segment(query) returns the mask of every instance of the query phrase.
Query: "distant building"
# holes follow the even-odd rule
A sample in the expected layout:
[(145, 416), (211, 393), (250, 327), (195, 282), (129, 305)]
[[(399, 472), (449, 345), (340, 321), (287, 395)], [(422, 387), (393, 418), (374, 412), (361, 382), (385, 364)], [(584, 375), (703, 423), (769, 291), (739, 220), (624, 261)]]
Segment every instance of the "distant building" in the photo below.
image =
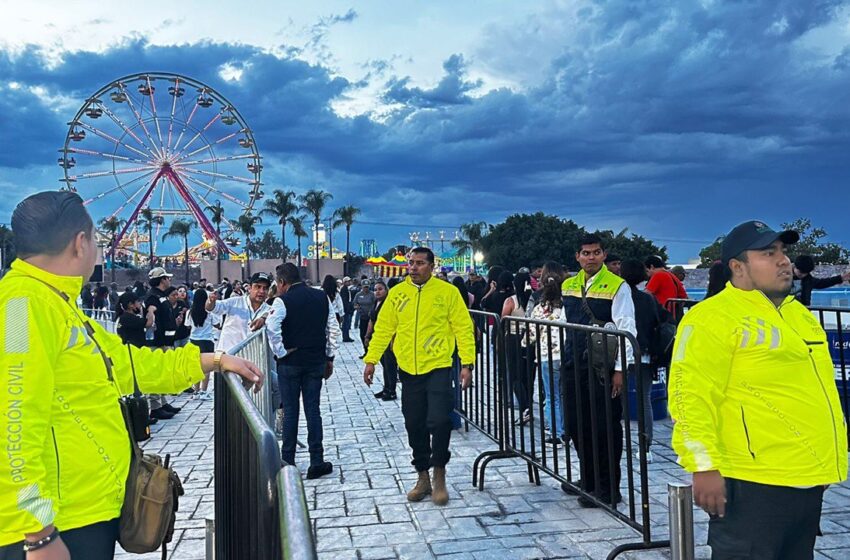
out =
[(361, 239), (360, 244), (360, 250), (359, 252), (362, 257), (367, 258), (380, 256), (377, 243), (374, 239)]

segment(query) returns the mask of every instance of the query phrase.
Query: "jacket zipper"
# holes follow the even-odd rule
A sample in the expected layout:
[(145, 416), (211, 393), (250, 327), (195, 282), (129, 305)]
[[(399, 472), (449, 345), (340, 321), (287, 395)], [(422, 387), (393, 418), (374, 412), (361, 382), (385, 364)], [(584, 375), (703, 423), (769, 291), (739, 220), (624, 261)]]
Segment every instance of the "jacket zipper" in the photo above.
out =
[(417, 298), (415, 314), (414, 337), (414, 367), (415, 371), (414, 374), (418, 375), (418, 360), (417, 356), (418, 346), (418, 327), (419, 307), (422, 288), (424, 286), (417, 286), (418, 291), (417, 294)]
[(60, 462), (59, 458), (58, 445), (55, 433), (55, 428), (51, 427), (54, 448), (56, 460), (57, 470), (57, 494), (59, 499), (61, 500), (60, 472)]
[(745, 418), (744, 408), (741, 405), (741, 414), (743, 427), (745, 432), (745, 436), (747, 441), (747, 447), (750, 454), (755, 461), (756, 456), (751, 447), (751, 442)]
[(830, 417), (833, 427), (834, 445), (836, 452), (836, 466), (839, 477), (839, 479), (843, 480), (844, 476), (841, 471), (839, 458), (840, 456), (837, 433), (837, 427), (835, 421), (833, 408), (825, 388), (819, 374), (817, 366), (815, 361), (811, 354), (811, 349), (809, 349), (809, 357), (813, 366), (813, 370), (821, 388), (829, 409)]

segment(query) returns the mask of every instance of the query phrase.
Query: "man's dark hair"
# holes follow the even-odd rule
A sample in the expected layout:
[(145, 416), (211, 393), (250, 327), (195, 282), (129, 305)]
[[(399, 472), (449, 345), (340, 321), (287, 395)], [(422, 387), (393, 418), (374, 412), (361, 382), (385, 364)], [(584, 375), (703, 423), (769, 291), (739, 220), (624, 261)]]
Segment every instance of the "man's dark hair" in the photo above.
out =
[(27, 197), (17, 205), (12, 215), (11, 224), (18, 256), (24, 258), (39, 254), (55, 256), (63, 252), (70, 242), (82, 231), (87, 236), (92, 235), (93, 223), (78, 194), (67, 191), (44, 191)]
[(412, 254), (422, 254), (426, 255), (427, 261), (431, 264), (435, 264), (435, 256), (433, 252), (430, 248), (421, 246), (414, 248), (409, 252)]
[(622, 258), (620, 256), (613, 253), (609, 253), (605, 259), (604, 263), (622, 262)]
[(602, 250), (605, 250), (605, 246), (604, 242), (600, 236), (594, 233), (585, 233), (579, 240), (577, 246), (577, 252), (581, 251), (582, 247), (590, 245), (594, 245), (598, 244)]
[(646, 269), (643, 263), (636, 259), (628, 259), (621, 262), (620, 276), (626, 281), (628, 285), (632, 287), (636, 286), (647, 279)]
[(656, 255), (652, 255), (645, 259), (644, 264), (647, 268), (664, 268), (665, 264), (663, 260), (660, 256)]
[(298, 283), (302, 281), (298, 267), (291, 263), (283, 263), (285, 264), (278, 265), (275, 270), (276, 278), (281, 281), (289, 285)]
[(809, 255), (801, 255), (796, 257), (794, 261), (794, 265), (800, 272), (805, 273), (811, 273), (815, 268), (815, 263), (813, 257)]
[(154, 279), (149, 279), (149, 283), (151, 287), (156, 288), (158, 288), (161, 283), (162, 283), (164, 279), (169, 278), (166, 276), (160, 276), (162, 277), (152, 278)]

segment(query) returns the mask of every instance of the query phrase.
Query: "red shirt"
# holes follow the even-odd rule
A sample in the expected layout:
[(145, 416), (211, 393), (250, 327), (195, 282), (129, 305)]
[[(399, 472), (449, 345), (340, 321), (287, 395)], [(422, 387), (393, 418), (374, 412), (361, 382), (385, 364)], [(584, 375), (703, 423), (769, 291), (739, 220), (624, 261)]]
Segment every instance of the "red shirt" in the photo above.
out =
[(646, 291), (655, 296), (661, 306), (665, 306), (668, 300), (676, 298), (681, 299), (687, 299), (688, 295), (680, 280), (670, 272), (665, 270), (660, 270), (651, 277), (646, 286)]

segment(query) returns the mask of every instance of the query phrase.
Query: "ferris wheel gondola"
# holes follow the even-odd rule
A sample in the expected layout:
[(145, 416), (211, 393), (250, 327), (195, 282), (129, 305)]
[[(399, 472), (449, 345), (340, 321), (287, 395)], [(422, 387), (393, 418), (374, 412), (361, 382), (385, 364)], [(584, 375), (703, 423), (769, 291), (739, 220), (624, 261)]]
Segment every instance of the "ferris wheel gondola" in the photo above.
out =
[[(263, 168), (252, 130), (237, 109), (222, 95), (206, 84), (182, 75), (158, 72), (146, 72), (122, 77), (104, 86), (87, 98), (70, 122), (58, 162), (63, 171), (63, 188), (78, 192), (87, 205), (96, 205), (99, 215), (121, 219), (124, 228), (112, 239), (113, 247), (119, 247), (122, 239), (136, 229), (140, 213), (145, 207), (165, 220), (186, 216), (196, 223), (203, 238), (210, 241), (213, 252), (235, 253), (224, 239), (236, 234), (235, 220), (238, 215), (251, 211), (262, 195), (260, 176)], [(224, 206), (225, 219), (215, 227), (205, 213), (205, 208)], [(156, 244), (157, 235), (148, 243)]]

